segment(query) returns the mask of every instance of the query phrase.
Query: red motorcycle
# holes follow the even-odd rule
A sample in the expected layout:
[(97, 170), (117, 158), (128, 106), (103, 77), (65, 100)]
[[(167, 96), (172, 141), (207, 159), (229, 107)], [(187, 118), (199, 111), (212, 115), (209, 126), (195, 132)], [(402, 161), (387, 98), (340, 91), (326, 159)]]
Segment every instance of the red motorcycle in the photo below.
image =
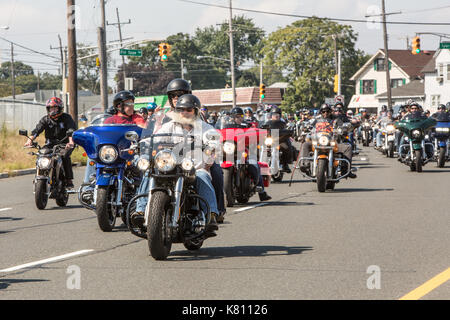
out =
[(223, 119), (215, 126), (222, 134), (223, 154), (224, 158), (221, 164), (224, 174), (224, 188), (226, 203), (227, 207), (233, 207), (235, 203), (246, 204), (255, 193), (260, 191), (257, 186), (258, 182), (253, 179), (256, 171), (259, 167), (263, 182), (265, 188), (269, 186), (271, 178), (270, 173), (270, 168), (267, 163), (258, 161), (259, 142), (261, 138), (267, 135), (267, 130), (263, 130), (256, 127), (244, 128), (232, 122)]

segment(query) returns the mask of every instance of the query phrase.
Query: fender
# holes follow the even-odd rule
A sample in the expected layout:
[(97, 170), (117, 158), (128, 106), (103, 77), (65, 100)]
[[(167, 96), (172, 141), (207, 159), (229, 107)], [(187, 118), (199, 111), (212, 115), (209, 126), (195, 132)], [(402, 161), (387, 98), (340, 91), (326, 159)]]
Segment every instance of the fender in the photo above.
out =
[(225, 161), (221, 163), (221, 168), (229, 168), (233, 166), (234, 166), (234, 162), (230, 161)]
[(102, 173), (97, 175), (96, 185), (101, 186), (107, 186), (112, 185), (117, 178), (118, 177), (111, 173)]
[(56, 163), (56, 168), (55, 166), (56, 173), (55, 175), (56, 181), (60, 181), (60, 174), (62, 169), (63, 171), (62, 163), (62, 159), (58, 159), (58, 161)]
[(446, 147), (447, 143), (446, 144), (446, 140), (441, 140), (438, 142), (438, 146), (441, 147)]
[(38, 175), (40, 176), (36, 176), (35, 179), (36, 180), (49, 180), (49, 177), (48, 176)]
[(422, 146), (421, 142), (417, 142), (419, 143), (413, 143), (413, 150), (421, 150), (422, 148)]

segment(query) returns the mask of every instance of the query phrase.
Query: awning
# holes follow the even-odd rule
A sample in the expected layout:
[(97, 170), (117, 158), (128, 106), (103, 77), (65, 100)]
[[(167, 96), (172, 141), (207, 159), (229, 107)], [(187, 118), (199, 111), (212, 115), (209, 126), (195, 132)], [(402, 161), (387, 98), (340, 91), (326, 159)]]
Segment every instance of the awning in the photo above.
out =
[(356, 109), (357, 108), (378, 108), (380, 104), (378, 100), (378, 99), (375, 98), (375, 95), (353, 95), (351, 100), (348, 106), (348, 108)]

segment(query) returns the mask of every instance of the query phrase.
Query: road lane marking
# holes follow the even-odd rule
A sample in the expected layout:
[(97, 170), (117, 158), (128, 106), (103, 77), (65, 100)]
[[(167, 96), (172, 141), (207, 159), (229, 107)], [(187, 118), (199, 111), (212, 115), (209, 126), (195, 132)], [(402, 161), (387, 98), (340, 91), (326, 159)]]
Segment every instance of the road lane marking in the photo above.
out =
[(76, 256), (88, 253), (94, 251), (93, 249), (88, 249), (86, 250), (82, 250), (62, 255), (46, 259), (28, 263), (13, 267), (1, 270), (0, 271), (1, 272), (9, 272), (16, 271), (22, 269), (31, 267), (48, 263), (54, 262)]
[(1, 210), (0, 208), (0, 212), (10, 210), (13, 208), (2, 208)]
[(417, 300), (421, 298), (433, 290), (447, 281), (450, 280), (450, 267), (444, 271), (423, 284), (419, 287), (400, 298), (399, 300)]
[(236, 213), (245, 211), (250, 210), (257, 207), (266, 205), (267, 204), (269, 203), (261, 203), (259, 204), (258, 204), (251, 206), (238, 209), (233, 211), (234, 212)]

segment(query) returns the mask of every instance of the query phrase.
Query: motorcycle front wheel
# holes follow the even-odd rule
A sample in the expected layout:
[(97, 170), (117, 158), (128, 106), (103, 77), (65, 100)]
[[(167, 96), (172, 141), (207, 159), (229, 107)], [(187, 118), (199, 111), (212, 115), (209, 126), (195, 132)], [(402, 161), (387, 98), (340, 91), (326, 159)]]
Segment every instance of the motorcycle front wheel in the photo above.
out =
[(439, 168), (443, 168), (445, 164), (446, 154), (446, 148), (444, 147), (440, 147), (439, 150), (439, 152), (437, 164)]
[(40, 210), (44, 210), (48, 202), (47, 187), (47, 180), (37, 180), (35, 183), (35, 201), (36, 207)]
[(99, 186), (97, 192), (96, 212), (97, 216), (98, 224), (101, 230), (105, 232), (111, 232), (115, 226), (116, 216), (112, 209), (112, 200), (113, 202), (112, 196), (114, 192), (113, 188), (103, 186)]
[(318, 191), (320, 192), (324, 192), (326, 191), (327, 181), (327, 168), (328, 160), (326, 159), (320, 159), (318, 160), (317, 173), (317, 183)]
[(422, 172), (422, 151), (420, 150), (415, 150), (415, 167), (417, 172)]
[(233, 172), (232, 168), (226, 168), (228, 169), (223, 169), (224, 184), (225, 198), (227, 207), (233, 207), (234, 205), (235, 200), (233, 192), (234, 186), (234, 179)]
[(388, 144), (387, 156), (391, 158), (395, 157), (394, 156), (394, 142), (392, 141), (391, 140)]
[(165, 260), (170, 253), (172, 244), (171, 233), (170, 227), (169, 227), (171, 215), (170, 208), (171, 208), (170, 201), (170, 197), (164, 191), (155, 191), (152, 195), (150, 203), (150, 213), (149, 222), (147, 228), (147, 234), (148, 244), (151, 256), (156, 260)]

